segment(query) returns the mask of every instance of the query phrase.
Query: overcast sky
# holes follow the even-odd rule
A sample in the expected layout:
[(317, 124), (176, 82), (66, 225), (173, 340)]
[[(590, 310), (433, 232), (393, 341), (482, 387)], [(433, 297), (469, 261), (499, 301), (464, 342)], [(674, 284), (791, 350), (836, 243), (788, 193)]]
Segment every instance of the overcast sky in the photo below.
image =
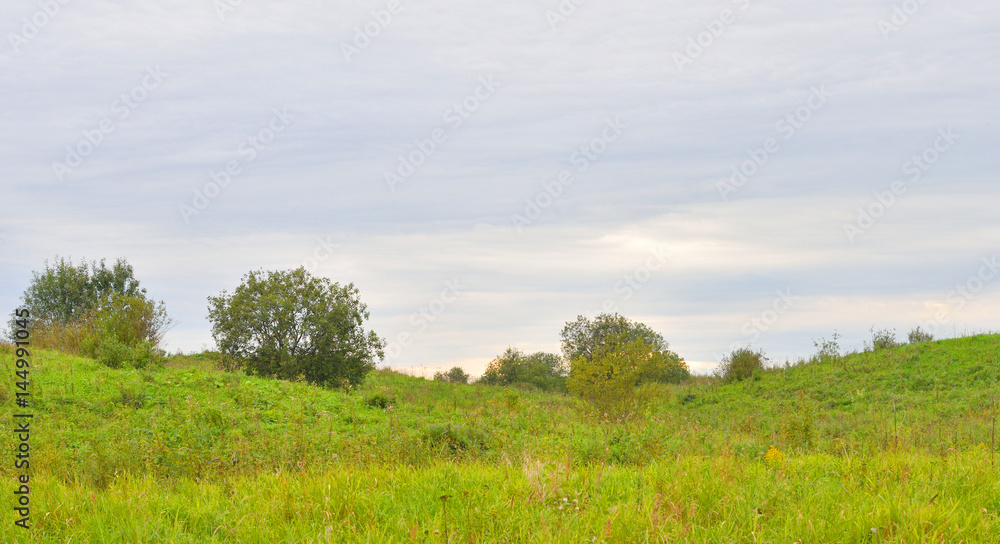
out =
[(13, 309), (32, 274), (56, 255), (90, 259), (126, 257), (153, 298), (164, 300), (176, 324), (167, 337), (169, 351), (212, 347), (205, 297), (235, 288), (248, 270), (305, 267), (340, 283), (355, 282), (372, 315), (368, 325), (391, 343), (386, 364), (427, 372), (459, 365), (475, 375), (508, 346), (558, 353), (560, 328), (578, 316), (614, 310), (657, 329), (695, 371), (708, 371), (731, 346), (752, 344), (778, 361), (814, 353), (813, 340), (840, 332), (844, 348), (860, 348), (870, 328), (894, 328), (901, 337), (920, 323), (942, 336), (1000, 329), (1000, 178), (1000, 6), (979, 0), (701, 1), (508, 0), (503, 2), (256, 0), (160, 0), (156, 2), (19, 0), (0, 5), (0, 176), (4, 190), (0, 230), (0, 306)]

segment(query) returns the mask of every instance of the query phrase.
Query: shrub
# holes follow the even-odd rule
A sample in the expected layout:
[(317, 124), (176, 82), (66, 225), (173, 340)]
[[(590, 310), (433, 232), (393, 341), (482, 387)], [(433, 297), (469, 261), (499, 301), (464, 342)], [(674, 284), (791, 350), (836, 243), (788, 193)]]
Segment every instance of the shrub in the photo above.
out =
[(163, 356), (158, 347), (171, 323), (162, 302), (156, 303), (147, 297), (146, 290), (140, 287), (132, 268), (124, 259), (118, 259), (110, 269), (104, 261), (88, 263), (84, 261), (75, 267), (70, 260), (59, 259), (52, 265), (46, 262), (44, 272), (34, 272), (31, 283), (22, 296), (23, 305), (29, 309), (33, 323), (33, 339), (37, 346), (52, 348), (70, 353), (92, 357), (117, 368), (128, 366), (142, 368), (158, 362)]
[(781, 420), (781, 428), (786, 444), (796, 449), (807, 450), (814, 446), (815, 434), (815, 409), (814, 404), (808, 400), (803, 392), (799, 391), (798, 395), (799, 399), (794, 409), (785, 410)]
[(582, 357), (589, 360), (611, 341), (618, 342), (631, 342), (639, 339), (657, 351), (665, 351), (670, 347), (662, 336), (643, 323), (635, 322), (621, 315), (603, 313), (591, 320), (579, 315), (576, 321), (566, 323), (561, 333), (561, 344), (564, 358), (569, 361)]
[(566, 369), (561, 359), (556, 355), (542, 352), (526, 355), (517, 348), (509, 347), (505, 352), (489, 363), (486, 370), (477, 382), (485, 385), (514, 386), (520, 384), (528, 384), (542, 390), (549, 391), (565, 391), (565, 383)]
[(589, 357), (579, 356), (571, 362), (571, 372), (566, 384), (570, 392), (586, 401), (598, 418), (614, 422), (623, 422), (633, 418), (641, 411), (641, 398), (635, 390), (642, 376), (642, 369), (649, 359), (658, 355), (655, 348), (641, 339), (628, 339), (624, 334), (608, 338), (605, 344)]
[(253, 271), (244, 276), (243, 281), (231, 295), (225, 292), (209, 299), (209, 320), (212, 324), (212, 334), (227, 361), (224, 366), (231, 369), (244, 368), (251, 374), (293, 380), (301, 376), (310, 383), (331, 387), (359, 385), (367, 374), (383, 356), (384, 340), (362, 327), (369, 314), (353, 284), (342, 286), (327, 279), (313, 277), (303, 267), (289, 271)]
[(933, 336), (931, 333), (924, 331), (918, 326), (910, 331), (908, 334), (908, 344), (916, 344), (920, 343), (929, 342), (933, 340)]
[(454, 367), (446, 372), (436, 372), (433, 377), (434, 381), (441, 381), (449, 383), (462, 384), (468, 384), (470, 377), (461, 367)]
[(864, 350), (867, 352), (878, 352), (887, 349), (895, 348), (900, 346), (896, 339), (895, 329), (884, 329), (876, 331), (873, 326), (870, 330), (872, 335), (871, 339), (865, 342)]
[(454, 454), (459, 454), (470, 449), (484, 450), (489, 449), (489, 441), (488, 436), (474, 428), (465, 426), (448, 424), (436, 424), (430, 426), (422, 432), (421, 439), (425, 444), (434, 449), (442, 449)]
[(364, 401), (366, 406), (373, 408), (386, 409), (396, 404), (396, 400), (382, 393), (376, 393), (366, 397)]
[(840, 350), (839, 341), (840, 335), (835, 331), (831, 340), (822, 339), (814, 340), (814, 345), (817, 349), (817, 353), (813, 356), (813, 360), (820, 363), (827, 363), (837, 360), (840, 356)]
[(635, 343), (644, 346), (640, 349), (644, 354), (641, 360), (634, 361), (637, 366), (636, 383), (679, 383), (688, 379), (691, 375), (688, 366), (679, 355), (669, 350), (669, 345), (662, 336), (643, 323), (636, 322), (618, 314), (605, 314), (599, 315), (592, 320), (580, 315), (576, 321), (566, 323), (561, 334), (563, 352), (565, 359), (572, 362), (577, 360), (590, 361), (599, 356), (605, 356), (621, 347)]
[(731, 382), (744, 380), (763, 370), (766, 358), (763, 351), (753, 351), (750, 347), (735, 349), (721, 361), (717, 373), (724, 381)]

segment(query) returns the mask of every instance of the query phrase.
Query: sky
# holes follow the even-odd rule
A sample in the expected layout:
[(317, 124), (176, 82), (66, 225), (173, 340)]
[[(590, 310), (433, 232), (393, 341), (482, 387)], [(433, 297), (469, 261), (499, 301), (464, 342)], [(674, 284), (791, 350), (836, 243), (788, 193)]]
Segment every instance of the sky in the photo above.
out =
[(18, 0), (0, 6), (0, 184), (0, 307), (14, 309), (34, 272), (55, 257), (127, 259), (152, 297), (163, 301), (175, 324), (165, 338), (168, 352), (213, 348), (206, 297), (233, 290), (248, 271), (305, 268), (313, 274), (357, 286), (371, 316), (366, 325), (389, 343), (383, 364), (423, 375), (458, 366), (475, 375), (508, 347), (557, 353), (564, 323), (613, 311), (651, 326), (698, 372), (710, 372), (728, 350), (749, 345), (778, 362), (814, 354), (816, 341), (839, 334), (842, 349), (860, 349), (873, 329), (894, 329), (901, 340), (917, 325), (941, 338), (1000, 329), (1000, 152), (1000, 5), (973, 0), (701, 1), (508, 0), (504, 2), (256, 0), (161, 0), (157, 2)]

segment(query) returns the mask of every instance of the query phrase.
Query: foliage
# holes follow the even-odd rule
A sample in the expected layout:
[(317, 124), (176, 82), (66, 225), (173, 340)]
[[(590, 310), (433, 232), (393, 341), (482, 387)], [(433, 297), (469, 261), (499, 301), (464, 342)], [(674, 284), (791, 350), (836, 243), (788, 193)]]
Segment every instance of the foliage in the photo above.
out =
[(465, 372), (462, 368), (456, 366), (445, 372), (436, 372), (432, 378), (436, 381), (441, 381), (458, 384), (469, 384), (470, 375)]
[[(991, 436), (992, 403), (1000, 392), (1000, 335), (984, 335), (842, 356), (836, 365), (803, 364), (787, 368), (768, 368), (755, 380), (727, 383), (699, 376), (680, 385), (650, 384), (661, 392), (629, 426), (600, 425), (579, 413), (580, 399), (533, 390), (445, 384), (383, 370), (370, 372), (356, 394), (217, 370), (211, 354), (172, 356), (161, 371), (112, 369), (85, 358), (32, 348), (33, 380), (33, 411), (45, 415), (45, 431), (32, 437), (32, 531), (26, 532), (9, 522), (0, 528), (0, 542), (416, 542), (582, 542), (682, 541), (743, 543), (752, 532), (762, 542), (993, 542), (1000, 528)], [(791, 430), (801, 402), (811, 409), (812, 448), (797, 446)], [(365, 399), (378, 394), (400, 401), (390, 410), (370, 409)], [(0, 345), (0, 366), (14, 369), (15, 349)], [(0, 477), (13, 481), (18, 472), (11, 463), (0, 465)], [(17, 449), (14, 432), (3, 435), (0, 449)], [(0, 402), (13, 403), (13, 386), (0, 388)], [(506, 403), (511, 394), (519, 400), (514, 410)], [(737, 508), (705, 508), (706, 503)], [(451, 496), (444, 511), (441, 496)]]
[(717, 370), (717, 375), (727, 382), (740, 381), (750, 378), (756, 373), (764, 370), (764, 362), (766, 358), (763, 351), (755, 351), (748, 347), (736, 349), (724, 357)]
[(38, 346), (57, 348), (67, 352), (90, 356), (115, 367), (129, 366), (140, 368), (162, 362), (162, 353), (159, 346), (171, 322), (162, 302), (156, 303), (147, 297), (145, 288), (141, 288), (131, 265), (119, 258), (110, 269), (103, 261), (73, 265), (71, 260), (58, 258), (54, 264), (46, 263), (44, 272), (34, 272), (32, 281), (22, 296), (22, 302), (31, 312), (33, 342)]
[(391, 407), (396, 404), (396, 399), (392, 398), (381, 392), (378, 392), (365, 397), (365, 405), (372, 408), (386, 409)]
[(817, 352), (813, 358), (816, 362), (823, 363), (828, 363), (837, 360), (840, 356), (840, 350), (839, 341), (840, 335), (835, 331), (830, 340), (825, 339), (815, 340), (813, 345), (817, 348)]
[(916, 344), (933, 341), (933, 334), (922, 330), (921, 327), (917, 326), (908, 333), (908, 344)]
[(680, 383), (690, 377), (689, 368), (680, 356), (668, 349), (669, 345), (660, 334), (654, 331), (644, 324), (632, 321), (618, 314), (600, 314), (592, 321), (583, 316), (578, 316), (576, 321), (566, 323), (561, 334), (563, 353), (567, 360), (572, 362), (577, 360), (590, 361), (598, 354), (605, 354), (615, 351), (620, 346), (637, 342), (641, 343), (649, 356), (644, 357), (636, 375), (636, 384), (656, 382), (665, 383)]
[(31, 310), (33, 320), (36, 325), (67, 324), (83, 319), (114, 294), (146, 300), (146, 291), (135, 277), (133, 268), (125, 259), (119, 258), (109, 269), (104, 260), (88, 262), (84, 260), (74, 267), (71, 259), (57, 257), (51, 266), (46, 260), (44, 272), (34, 271), (32, 280), (22, 296), (22, 304)]
[(644, 383), (679, 381), (687, 376), (687, 367), (679, 358), (671, 357), (672, 353), (661, 351), (641, 338), (632, 337), (623, 332), (615, 336), (604, 337), (602, 344), (588, 358), (582, 355), (571, 361), (571, 369), (567, 384), (569, 391), (587, 401), (595, 413), (606, 420), (619, 422), (631, 419), (639, 413), (644, 396), (637, 395), (636, 387)]
[(250, 374), (276, 377), (289, 380), (301, 378), (310, 383), (331, 387), (357, 386), (383, 356), (384, 341), (373, 332), (365, 332), (362, 324), (370, 317), (366, 307), (359, 299), (359, 293), (353, 284), (342, 286), (327, 279), (314, 277), (303, 268), (287, 271), (252, 271), (245, 275), (241, 283), (231, 295), (224, 290), (219, 296), (209, 297), (209, 319), (212, 324), (212, 333), (230, 368), (243, 368)]
[(866, 340), (864, 344), (864, 351), (871, 352), (878, 352), (883, 350), (896, 348), (901, 345), (896, 339), (895, 330), (886, 328), (876, 331), (873, 326), (870, 330), (872, 336), (870, 340)]
[(632, 321), (622, 315), (602, 313), (592, 320), (580, 315), (576, 321), (566, 323), (561, 333), (561, 342), (563, 354), (566, 360), (571, 361), (581, 357), (588, 360), (613, 338), (617, 341), (626, 341), (641, 340), (657, 351), (666, 351), (670, 347), (660, 334), (654, 331), (644, 324)]
[(541, 352), (526, 355), (519, 349), (509, 346), (506, 351), (489, 363), (486, 370), (476, 383), (487, 385), (508, 386), (521, 385), (528, 385), (546, 391), (565, 391), (566, 368), (563, 362), (557, 355)]
[(808, 450), (814, 446), (815, 434), (815, 411), (814, 402), (807, 398), (803, 392), (799, 391), (798, 400), (793, 407), (786, 410), (782, 417), (781, 425), (783, 437), (787, 446), (800, 450)]

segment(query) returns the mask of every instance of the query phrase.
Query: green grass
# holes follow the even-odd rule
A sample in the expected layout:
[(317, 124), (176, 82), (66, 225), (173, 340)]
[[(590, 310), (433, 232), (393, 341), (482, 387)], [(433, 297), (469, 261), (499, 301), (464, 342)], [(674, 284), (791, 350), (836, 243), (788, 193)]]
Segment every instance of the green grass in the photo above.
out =
[[(0, 530), (4, 542), (1000, 542), (1000, 468), (994, 464), (993, 422), (1000, 391), (1000, 335), (984, 335), (853, 355), (832, 361), (771, 369), (741, 383), (725, 384), (702, 377), (684, 385), (647, 387), (648, 411), (626, 426), (592, 422), (577, 399), (549, 393), (435, 382), (384, 371), (373, 372), (362, 388), (348, 393), (218, 371), (210, 354), (174, 357), (160, 370), (112, 370), (87, 359), (49, 351), (33, 353), (32, 493), (34, 529), (14, 528), (12, 514)], [(7, 417), (13, 409), (13, 355), (0, 348), (0, 365), (9, 377), (0, 393)], [(5, 462), (0, 471), (13, 492), (14, 463)], [(763, 458), (771, 445), (784, 453), (779, 461)], [(13, 433), (4, 433), (4, 451), (15, 448)]]

